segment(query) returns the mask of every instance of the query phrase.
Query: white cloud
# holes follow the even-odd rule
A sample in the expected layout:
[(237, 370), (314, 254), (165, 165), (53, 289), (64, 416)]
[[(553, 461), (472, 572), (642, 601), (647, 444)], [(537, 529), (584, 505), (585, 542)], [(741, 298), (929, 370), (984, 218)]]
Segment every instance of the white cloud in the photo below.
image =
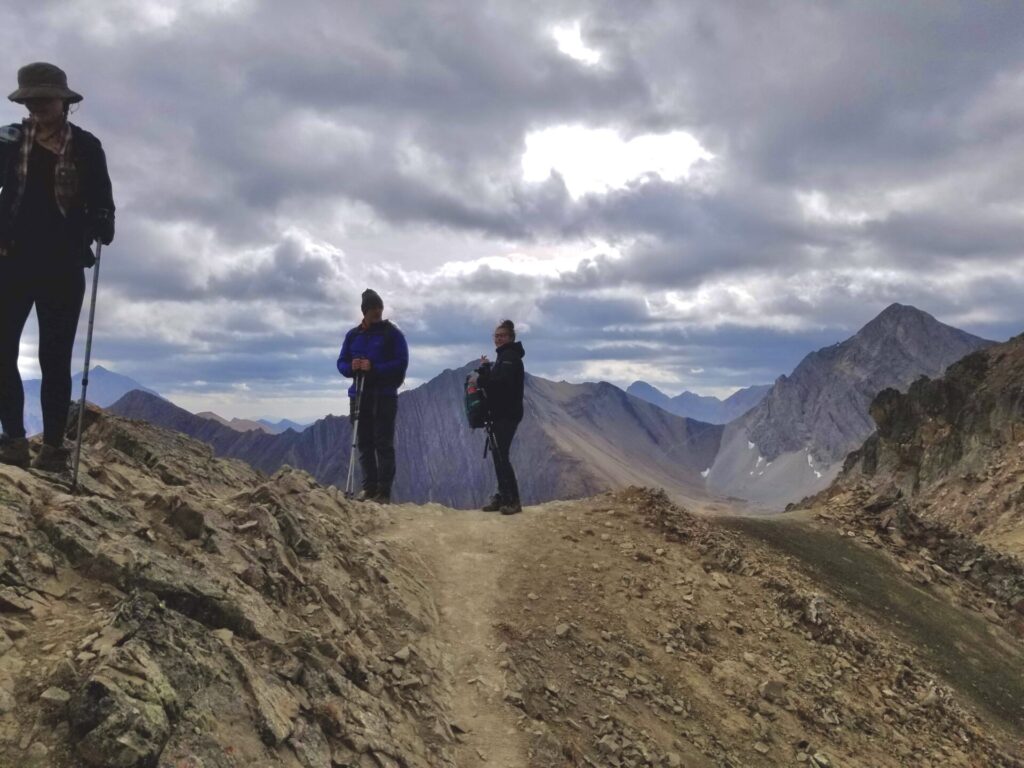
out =
[(601, 52), (586, 45), (582, 39), (580, 20), (567, 25), (561, 25), (553, 28), (551, 33), (555, 40), (559, 51), (573, 59), (591, 66), (598, 64), (602, 57)]
[(614, 129), (589, 127), (581, 125), (560, 125), (532, 132), (525, 137), (526, 150), (522, 157), (523, 179), (529, 182), (544, 182), (555, 172), (562, 177), (571, 196), (576, 200), (588, 193), (600, 193), (622, 188), (647, 176), (654, 175), (671, 182), (688, 179), (695, 164), (713, 159), (714, 155), (705, 149), (693, 135), (684, 131), (640, 135), (626, 140)]

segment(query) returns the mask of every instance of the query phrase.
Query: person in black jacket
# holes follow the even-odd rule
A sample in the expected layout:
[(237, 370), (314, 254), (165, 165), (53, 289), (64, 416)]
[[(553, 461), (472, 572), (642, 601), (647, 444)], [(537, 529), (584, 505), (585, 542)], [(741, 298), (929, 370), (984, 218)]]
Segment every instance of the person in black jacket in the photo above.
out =
[(496, 361), (492, 364), (485, 355), (480, 359), (481, 365), (477, 370), (478, 384), (486, 395), (491, 421), (490, 428), (494, 437), (494, 449), (492, 453), (497, 480), (498, 490), (489, 503), (483, 507), (483, 511), (499, 511), (505, 515), (516, 514), (522, 510), (517, 479), (510, 460), (511, 445), (519, 424), (523, 417), (523, 403), (525, 372), (522, 360), (526, 353), (521, 343), (517, 342), (514, 324), (511, 320), (503, 320), (495, 330)]
[(43, 445), (31, 466), (44, 470), (60, 471), (67, 467), (69, 452), (64, 446), (64, 434), (71, 397), (71, 357), (85, 290), (84, 268), (95, 262), (90, 246), (94, 239), (108, 245), (114, 236), (114, 205), (105, 155), (98, 138), (67, 121), (70, 107), (83, 97), (68, 88), (66, 74), (53, 64), (34, 63), (18, 70), (18, 88), (8, 98), (27, 107), (29, 115), (21, 123), (0, 127), (0, 393), (0, 462), (27, 467), (31, 458), (24, 423), (24, 391), (17, 365), (22, 330), (34, 305), (39, 322), (39, 358), (42, 375)]

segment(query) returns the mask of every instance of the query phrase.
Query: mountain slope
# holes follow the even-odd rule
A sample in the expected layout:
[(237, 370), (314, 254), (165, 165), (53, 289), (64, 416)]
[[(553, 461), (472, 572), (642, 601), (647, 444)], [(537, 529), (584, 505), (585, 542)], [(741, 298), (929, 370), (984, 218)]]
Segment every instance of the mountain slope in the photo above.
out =
[[(630, 484), (656, 485), (683, 499), (703, 495), (701, 473), (711, 465), (719, 445), (721, 427), (682, 419), (635, 398), (607, 383), (575, 385), (551, 382), (528, 375), (525, 396), (526, 414), (513, 445), (512, 456), (524, 503), (579, 497)], [(491, 461), (483, 461), (484, 433), (467, 428), (462, 405), (462, 384), (468, 369), (447, 370), (423, 386), (401, 394), (396, 430), (397, 473), (393, 498), (421, 502), (434, 501), (455, 507), (476, 507), (495, 489)], [(270, 435), (254, 432), (239, 433), (211, 420), (202, 419), (166, 402), (133, 392), (112, 407), (112, 412), (172, 428), (211, 444), (219, 455), (242, 459), (269, 473), (286, 464), (308, 471), (321, 482), (344, 486), (352, 432), (347, 418), (330, 416), (301, 431)]]
[(829, 496), (867, 485), (880, 499), (902, 500), (917, 517), (1002, 551), (1024, 557), (1024, 353), (1024, 335), (975, 353), (952, 365), (943, 378), (917, 380), (904, 395), (893, 389), (881, 391), (869, 408), (878, 429), (859, 450), (851, 454)]
[(725, 424), (741, 416), (759, 403), (770, 390), (770, 385), (758, 385), (739, 390), (724, 400), (711, 396), (702, 396), (688, 391), (671, 398), (647, 382), (635, 381), (626, 389), (627, 393), (656, 405), (670, 412), (683, 417), (714, 424)]
[[(96, 366), (91, 369), (87, 395), (89, 401), (101, 407), (108, 407), (129, 392), (135, 390), (141, 390), (158, 397), (158, 393), (130, 378), (109, 370), (101, 366)], [(25, 396), (25, 417), (27, 434), (32, 435), (41, 432), (43, 428), (40, 395), (41, 380), (37, 379), (24, 380)], [(72, 377), (72, 399), (76, 401), (80, 398), (82, 375), (80, 371)]]
[(780, 377), (760, 404), (726, 427), (721, 450), (708, 477), (708, 487), (716, 492), (745, 499), (759, 505), (777, 508), (827, 487), (840, 470), (842, 457), (861, 444), (874, 428), (867, 407), (878, 392), (889, 387), (905, 390), (918, 376), (939, 376), (954, 361), (992, 343), (944, 324), (923, 311), (894, 303), (847, 341), (810, 353), (789, 376)]

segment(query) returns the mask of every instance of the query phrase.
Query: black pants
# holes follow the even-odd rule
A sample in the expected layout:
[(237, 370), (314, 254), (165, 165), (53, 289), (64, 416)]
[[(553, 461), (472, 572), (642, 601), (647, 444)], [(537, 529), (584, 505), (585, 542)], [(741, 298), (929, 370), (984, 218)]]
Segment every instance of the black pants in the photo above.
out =
[(44, 427), (44, 441), (53, 447), (62, 445), (71, 398), (71, 358), (85, 291), (84, 271), (78, 267), (47, 274), (25, 272), (9, 267), (0, 267), (0, 420), (4, 432), (12, 437), (24, 437), (24, 389), (18, 369), (19, 346), (24, 327), (34, 304), (39, 324), (39, 359), (42, 376), (41, 399)]
[(358, 420), (357, 438), (363, 490), (386, 494), (390, 494), (396, 470), (394, 442), (394, 436), (398, 402), (397, 396), (380, 395), (372, 390), (364, 392)]
[(520, 501), (519, 491), (516, 476), (510, 460), (510, 452), (513, 439), (519, 424), (518, 421), (501, 419), (493, 421), (492, 429), (496, 444), (497, 451), (492, 444), (492, 455), (497, 479), (498, 493), (503, 503), (515, 504)]

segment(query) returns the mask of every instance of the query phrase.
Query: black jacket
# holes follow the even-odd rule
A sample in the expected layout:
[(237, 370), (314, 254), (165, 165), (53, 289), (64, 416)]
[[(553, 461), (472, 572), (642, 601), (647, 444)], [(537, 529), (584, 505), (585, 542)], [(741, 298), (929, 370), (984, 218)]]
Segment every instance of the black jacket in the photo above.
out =
[[(112, 218), (115, 208), (105, 154), (99, 139), (72, 123), (72, 158), (78, 175), (79, 191), (76, 201), (67, 212), (61, 239), (67, 244), (69, 254), (86, 266), (91, 265), (94, 260), (89, 247), (96, 236), (93, 223), (98, 210), (108, 210)], [(0, 232), (0, 248), (17, 251), (17, 243), (10, 242), (15, 213), (14, 208), (18, 190), (18, 168), (23, 131), (19, 123), (0, 128)]]
[(520, 342), (510, 342), (496, 349), (496, 361), (492, 364), (485, 364), (478, 369), (478, 383), (484, 391), (492, 418), (496, 420), (503, 419), (519, 422), (523, 417), (523, 406), (525, 371), (522, 360), (525, 355), (525, 350)]

